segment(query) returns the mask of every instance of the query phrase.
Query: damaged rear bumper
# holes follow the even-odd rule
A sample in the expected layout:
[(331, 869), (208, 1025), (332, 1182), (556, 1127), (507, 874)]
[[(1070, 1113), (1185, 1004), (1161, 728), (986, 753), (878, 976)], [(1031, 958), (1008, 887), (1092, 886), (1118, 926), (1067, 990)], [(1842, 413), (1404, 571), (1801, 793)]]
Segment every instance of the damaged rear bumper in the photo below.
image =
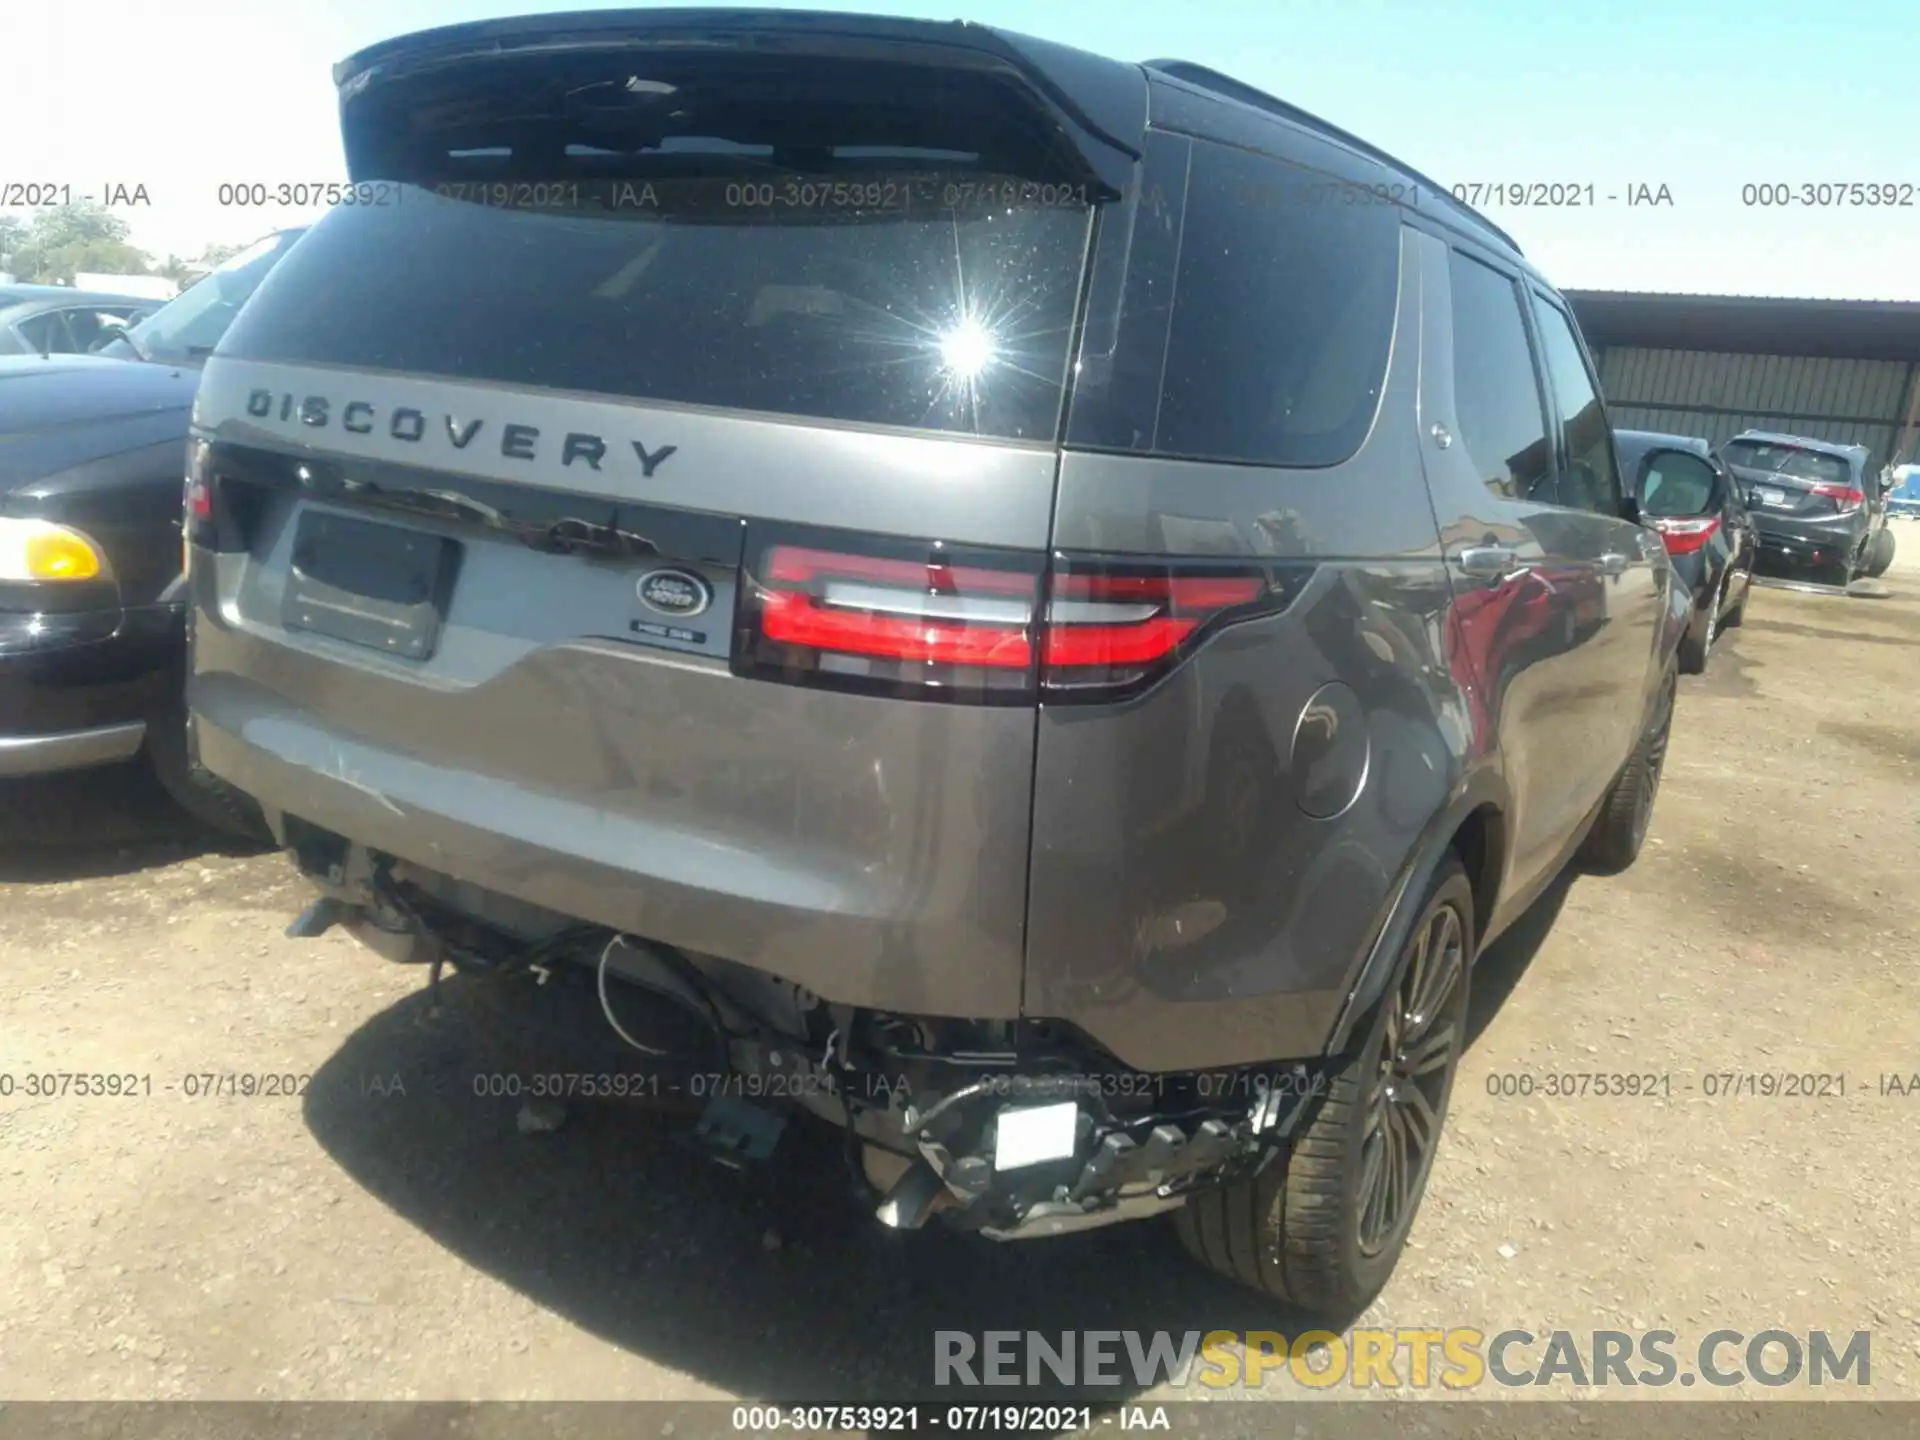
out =
[(783, 981), (639, 938), (558, 921), (545, 937), (513, 939), (505, 928), (519, 910), (481, 919), (415, 885), (420, 872), (386, 870), (369, 851), (302, 852), (297, 825), (292, 849), (322, 896), (288, 931), (306, 937), (339, 926), (391, 961), (451, 966), (472, 980), (489, 1013), (520, 1027), (537, 1012), (546, 1017), (537, 1045), (541, 1064), (582, 1071), (608, 1060), (657, 1077), (646, 1093), (702, 1111), (698, 1139), (731, 1165), (765, 1158), (786, 1119), (802, 1111), (841, 1129), (850, 1165), (882, 1224), (908, 1230), (934, 1222), (1001, 1240), (1051, 1236), (1143, 1218), (1177, 1207), (1195, 1192), (1253, 1172), (1292, 1134), (1324, 1091), (1326, 1072), (1316, 1060), (1151, 1075), (1129, 1069), (1072, 1027), (1045, 1021), (960, 1021), (830, 1005)]

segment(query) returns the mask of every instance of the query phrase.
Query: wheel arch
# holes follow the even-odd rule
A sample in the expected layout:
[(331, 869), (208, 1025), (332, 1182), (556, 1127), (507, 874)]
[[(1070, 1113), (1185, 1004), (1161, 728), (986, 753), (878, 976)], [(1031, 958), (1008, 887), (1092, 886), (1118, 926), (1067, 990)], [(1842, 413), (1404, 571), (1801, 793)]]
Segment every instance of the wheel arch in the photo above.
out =
[(1503, 891), (1508, 856), (1510, 800), (1503, 779), (1490, 767), (1471, 775), (1430, 827), (1405, 866), (1384, 923), (1380, 927), (1324, 1047), (1329, 1055), (1341, 1052), (1387, 988), (1424, 896), (1449, 858), (1459, 859), (1474, 894), (1474, 940), (1476, 948), (1482, 943)]

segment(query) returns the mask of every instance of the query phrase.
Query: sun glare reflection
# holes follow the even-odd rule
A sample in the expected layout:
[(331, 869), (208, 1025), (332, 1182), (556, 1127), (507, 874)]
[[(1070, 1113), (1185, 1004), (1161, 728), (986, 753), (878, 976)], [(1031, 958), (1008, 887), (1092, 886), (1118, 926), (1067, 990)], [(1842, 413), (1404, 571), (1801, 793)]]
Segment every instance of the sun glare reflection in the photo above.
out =
[(970, 381), (979, 377), (995, 359), (998, 347), (992, 334), (977, 317), (963, 316), (938, 339), (938, 348), (943, 365), (955, 378)]
[(1061, 383), (1074, 277), (1070, 257), (1078, 252), (1067, 230), (1076, 218), (1063, 211), (1014, 215), (1014, 233), (988, 229), (987, 221), (947, 222), (945, 263), (907, 263), (891, 251), (919, 249), (895, 242), (852, 286), (834, 277), (838, 309), (821, 319), (839, 332), (841, 342), (826, 351), (820, 374), (862, 378), (876, 388), (877, 408), (919, 406), (919, 418), (906, 423), (1016, 436), (1037, 433), (1052, 423)]

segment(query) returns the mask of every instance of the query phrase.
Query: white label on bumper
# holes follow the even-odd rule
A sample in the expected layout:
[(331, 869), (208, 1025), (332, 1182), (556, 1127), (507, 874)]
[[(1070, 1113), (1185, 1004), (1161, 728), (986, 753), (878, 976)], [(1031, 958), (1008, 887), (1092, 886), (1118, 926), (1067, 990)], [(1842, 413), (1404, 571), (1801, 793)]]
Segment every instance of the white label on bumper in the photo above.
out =
[(995, 1149), (995, 1170), (1003, 1171), (1070, 1157), (1076, 1149), (1078, 1107), (1072, 1101), (1046, 1106), (1002, 1110), (998, 1116)]

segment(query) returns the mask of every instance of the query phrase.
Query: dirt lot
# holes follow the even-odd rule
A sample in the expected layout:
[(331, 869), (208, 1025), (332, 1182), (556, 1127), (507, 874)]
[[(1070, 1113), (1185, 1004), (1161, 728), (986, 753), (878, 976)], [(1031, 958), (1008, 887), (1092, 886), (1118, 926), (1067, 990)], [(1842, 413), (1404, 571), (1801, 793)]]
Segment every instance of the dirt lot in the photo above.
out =
[[(1023, 1247), (939, 1240), (916, 1247), (917, 1289), (893, 1283), (899, 1257), (842, 1195), (833, 1164), (801, 1165), (799, 1185), (778, 1203), (671, 1144), (663, 1122), (627, 1114), (581, 1114), (555, 1135), (518, 1135), (512, 1101), (473, 1098), (475, 1064), (456, 1030), (426, 1022), (418, 972), (386, 965), (339, 936), (298, 943), (280, 937), (302, 894), (278, 856), (222, 854), (176, 828), (152, 790), (123, 775), (0, 794), (0, 1072), (116, 1072), (144, 1078), (131, 1098), (0, 1098), (0, 1396), (98, 1398), (876, 1398), (926, 1393), (936, 1329), (1286, 1329), (1286, 1319), (1190, 1266), (1154, 1225)], [(1759, 590), (1704, 680), (1686, 680), (1650, 852), (1626, 877), (1565, 884), (1489, 958), (1475, 984), (1478, 1025), (1413, 1249), (1364, 1323), (1408, 1327), (1631, 1328), (1872, 1331), (1874, 1398), (1920, 1398), (1920, 1098), (1880, 1094), (1881, 1075), (1920, 1072), (1920, 885), (1920, 527), (1901, 527), (1906, 556), (1878, 600)], [(1670, 1099), (1495, 1097), (1501, 1076), (1561, 1070), (1671, 1074)], [(1844, 1074), (1844, 1097), (1706, 1096), (1709, 1072)], [(312, 1076), (297, 1098), (190, 1097), (187, 1077), (212, 1071)]]

